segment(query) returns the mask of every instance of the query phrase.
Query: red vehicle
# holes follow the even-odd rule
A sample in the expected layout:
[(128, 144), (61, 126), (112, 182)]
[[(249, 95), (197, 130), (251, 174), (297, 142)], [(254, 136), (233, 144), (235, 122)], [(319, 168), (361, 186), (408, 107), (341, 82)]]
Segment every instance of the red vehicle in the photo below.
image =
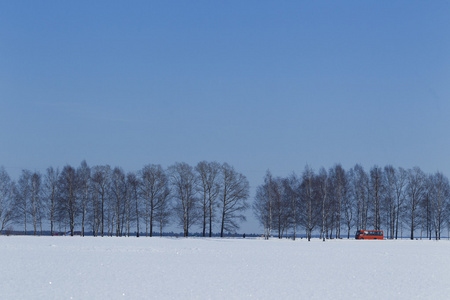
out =
[(377, 240), (378, 239), (382, 240), (384, 238), (384, 234), (383, 231), (377, 230), (359, 230), (356, 232), (355, 239), (359, 240), (358, 239), (362, 240), (367, 239)]

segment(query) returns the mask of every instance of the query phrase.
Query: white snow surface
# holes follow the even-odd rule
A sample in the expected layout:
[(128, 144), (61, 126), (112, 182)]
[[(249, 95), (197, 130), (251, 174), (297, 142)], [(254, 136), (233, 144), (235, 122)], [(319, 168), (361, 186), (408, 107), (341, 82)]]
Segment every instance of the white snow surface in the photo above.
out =
[(450, 242), (446, 240), (436, 241), (421, 240), (373, 241), (334, 240), (323, 242), (317, 239), (308, 242), (304, 239), (291, 240), (235, 239), (170, 238), (50, 237), (1, 236), (0, 241), (0, 299), (7, 299), (448, 299), (450, 295)]

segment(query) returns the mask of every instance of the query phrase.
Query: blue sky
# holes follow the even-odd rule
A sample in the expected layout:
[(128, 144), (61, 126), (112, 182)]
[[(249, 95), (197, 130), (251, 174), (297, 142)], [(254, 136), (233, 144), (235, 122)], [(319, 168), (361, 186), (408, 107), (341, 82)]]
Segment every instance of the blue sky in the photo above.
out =
[[(301, 173), (307, 163), (315, 170), (341, 163), (347, 170), (359, 162), (367, 169), (376, 164), (408, 168), (419, 166), (426, 172), (441, 171), (450, 176), (449, 156), (450, 150), (450, 1), (282, 1), (134, 1), (130, 2), (116, 1), (1, 1), (0, 9), (0, 162), (15, 179), (24, 168), (43, 172), (48, 166), (78, 165), (85, 158), (89, 165), (108, 164), (133, 172), (148, 163), (158, 163), (166, 167), (179, 160), (193, 165), (202, 160), (227, 162), (248, 177), (253, 191), (269, 168), (274, 175), (284, 176), (294, 172)], [(259, 227), (251, 219), (243, 230), (254, 231)]]

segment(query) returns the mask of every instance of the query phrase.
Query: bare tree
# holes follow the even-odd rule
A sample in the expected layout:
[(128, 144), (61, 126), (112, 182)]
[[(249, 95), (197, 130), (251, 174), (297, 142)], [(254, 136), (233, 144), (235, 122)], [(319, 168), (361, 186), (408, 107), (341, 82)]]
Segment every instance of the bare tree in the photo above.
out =
[(299, 212), (300, 199), (299, 194), (299, 187), (300, 183), (295, 173), (287, 178), (282, 179), (283, 189), (283, 196), (284, 200), (287, 204), (288, 208), (288, 222), (292, 227), (293, 236), (293, 240), (297, 239), (296, 238), (296, 230), (298, 226), (300, 221)]
[(362, 166), (357, 164), (353, 169), (353, 173), (354, 175), (352, 181), (354, 196), (356, 200), (357, 212), (357, 216), (356, 227), (358, 230), (363, 229), (367, 229), (368, 218), (369, 204), (369, 179), (367, 174), (364, 170)]
[(449, 210), (445, 208), (447, 208), (449, 204), (450, 198), (450, 184), (448, 178), (440, 172), (436, 172), (432, 177), (434, 188), (434, 194), (432, 199), (433, 219), (434, 226), (435, 230), (435, 238), (440, 239), (442, 228), (445, 220), (449, 215)]
[(344, 217), (345, 224), (347, 228), (347, 239), (351, 238), (350, 237), (351, 228), (353, 227), (354, 221), (354, 209), (355, 203), (354, 199), (349, 191), (350, 187), (348, 178), (348, 174), (349, 173), (345, 172), (344, 185), (343, 189), (344, 189), (343, 193), (344, 197), (342, 199), (342, 209)]
[[(128, 238), (131, 234), (131, 228), (134, 222), (138, 223), (137, 219), (139, 212), (139, 181), (136, 176), (135, 172), (127, 172), (125, 180), (126, 189), (125, 202), (125, 231)], [(139, 237), (138, 233), (139, 229), (136, 232), (137, 237)], [(136, 203), (138, 205), (136, 208)]]
[(401, 212), (405, 210), (404, 206), (406, 195), (406, 187), (408, 175), (408, 172), (402, 168), (399, 168), (395, 175), (394, 179), (395, 199), (395, 204), (396, 208), (395, 217), (395, 239), (399, 238), (398, 237), (399, 226), (401, 226), (402, 219), (401, 216)]
[(433, 229), (433, 225), (434, 225), (432, 221), (434, 212), (432, 208), (432, 204), (435, 193), (435, 187), (433, 175), (426, 175), (424, 182), (424, 196), (421, 203), (421, 207), (420, 211), (422, 219), (421, 225), (421, 233), (420, 235), (422, 240), (423, 232), (424, 228), (426, 232), (426, 237), (431, 240), (432, 233)]
[(273, 227), (277, 230), (278, 234), (278, 238), (281, 239), (283, 235), (285, 229), (287, 229), (290, 211), (290, 203), (286, 203), (287, 198), (283, 197), (285, 193), (284, 192), (284, 187), (282, 182), (282, 178), (278, 177), (273, 180), (273, 184), (271, 185), (273, 198), (273, 207), (272, 211), (273, 215)]
[(3, 166), (0, 169), (0, 236), (3, 232), (9, 225), (13, 220), (14, 214), (13, 216), (14, 211), (13, 200), (13, 184), (8, 174)]
[(31, 176), (30, 186), (31, 190), (30, 201), (31, 206), (30, 209), (30, 213), (32, 218), (34, 233), (34, 235), (37, 235), (38, 224), (40, 226), (42, 236), (42, 230), (43, 232), (42, 225), (42, 213), (41, 192), (42, 194), (41, 187), (41, 174), (35, 171)]
[(302, 181), (300, 189), (301, 209), (301, 216), (302, 223), (305, 228), (308, 241), (312, 240), (311, 239), (312, 231), (313, 231), (318, 222), (321, 210), (321, 207), (318, 202), (316, 183), (314, 171), (308, 166), (305, 166), (302, 176)]
[(70, 235), (73, 236), (76, 222), (76, 219), (79, 212), (79, 208), (77, 196), (79, 187), (75, 169), (69, 165), (66, 165), (62, 170), (58, 182), (58, 190), (59, 194), (58, 209), (61, 215), (63, 215), (68, 219), (70, 231)]
[(139, 194), (139, 189), (140, 183), (135, 173), (128, 173), (127, 176), (127, 192), (130, 198), (130, 200), (133, 204), (135, 220), (136, 220), (136, 237), (140, 237), (140, 228), (139, 219), (141, 207), (141, 204)]
[(122, 236), (125, 219), (126, 205), (126, 180), (124, 171), (120, 167), (115, 167), (112, 172), (111, 177), (111, 190), (113, 202), (111, 203), (113, 207), (114, 217), (115, 221), (116, 237)]
[(264, 235), (265, 239), (269, 239), (271, 235), (272, 228), (273, 224), (273, 217), (272, 213), (274, 197), (273, 196), (273, 178), (271, 173), (268, 169), (264, 178), (264, 184), (258, 186), (256, 190), (256, 194), (254, 202), (252, 206), (253, 210), (255, 216), (264, 227)]
[(382, 169), (375, 165), (370, 171), (370, 181), (371, 195), (373, 207), (373, 226), (374, 230), (381, 230), (381, 198), (383, 190), (382, 175)]
[(383, 209), (385, 217), (386, 225), (386, 237), (392, 239), (394, 238), (395, 220), (396, 209), (395, 200), (395, 187), (396, 171), (394, 167), (390, 165), (385, 166), (382, 180), (384, 188), (383, 199), (384, 199), (383, 204)]
[(146, 236), (149, 228), (150, 233), (150, 237), (153, 236), (153, 225), (155, 220), (154, 216), (159, 204), (158, 200), (161, 200), (161, 194), (164, 193), (167, 186), (167, 177), (163, 169), (160, 165), (147, 165), (140, 171), (141, 183), (141, 194), (144, 200), (146, 209), (145, 218), (146, 216)]
[(329, 211), (328, 196), (328, 191), (330, 187), (329, 184), (328, 174), (324, 168), (321, 168), (317, 177), (317, 193), (321, 203), (321, 214), (322, 222), (321, 235), (324, 242), (325, 240), (325, 232), (326, 220), (329, 214), (330, 210)]
[(15, 209), (16, 214), (15, 218), (18, 223), (20, 223), (20, 220), (23, 219), (24, 232), (27, 236), (27, 227), (28, 221), (27, 217), (29, 213), (29, 205), (28, 205), (31, 192), (31, 177), (32, 173), (28, 170), (22, 170), (17, 186), (15, 190), (15, 205), (16, 211)]
[(90, 187), (90, 195), (89, 199), (90, 199), (89, 203), (90, 209), (88, 209), (88, 215), (87, 213), (88, 222), (92, 227), (92, 233), (94, 237), (99, 235), (99, 233), (101, 226), (101, 214), (102, 216), (101, 207), (101, 185), (100, 185), (94, 181), (95, 176), (99, 175), (94, 173), (93, 171), (92, 175)]
[(407, 195), (407, 201), (406, 212), (410, 222), (410, 237), (412, 241), (414, 238), (414, 232), (416, 228), (417, 224), (416, 218), (418, 217), (419, 213), (419, 206), (424, 196), (424, 190), (425, 186), (424, 184), (425, 178), (425, 174), (418, 167), (414, 167), (412, 170), (408, 170), (407, 183), (406, 191)]
[(233, 231), (239, 229), (239, 225), (238, 221), (245, 221), (246, 219), (244, 212), (249, 206), (246, 201), (249, 195), (249, 182), (243, 174), (236, 172), (234, 168), (226, 163), (224, 163), (221, 168), (222, 189), (220, 197), (221, 223), (221, 237), (224, 237), (224, 231)]
[(109, 165), (104, 166), (97, 166), (93, 168), (92, 180), (94, 191), (93, 203), (94, 209), (98, 204), (99, 208), (99, 216), (94, 215), (94, 225), (97, 218), (98, 218), (100, 222), (100, 228), (102, 238), (104, 235), (104, 226), (105, 210), (108, 199), (109, 192), (110, 186), (110, 176), (111, 170)]
[(199, 191), (202, 196), (200, 204), (202, 212), (202, 233), (204, 238), (206, 235), (206, 226), (208, 220), (209, 226), (209, 237), (213, 236), (212, 235), (212, 226), (215, 210), (217, 205), (216, 201), (220, 191), (220, 186), (218, 182), (219, 181), (220, 169), (221, 167), (219, 163), (215, 162), (209, 162), (203, 161), (198, 163), (194, 170), (198, 173)]
[(200, 216), (198, 205), (198, 199), (196, 196), (197, 177), (195, 175), (191, 166), (185, 163), (176, 163), (169, 167), (169, 174), (175, 202), (174, 209), (180, 224), (183, 228), (184, 236), (188, 237), (190, 227), (197, 222)]
[(77, 177), (79, 181), (79, 188), (78, 190), (80, 194), (79, 196), (80, 200), (81, 220), (81, 236), (85, 237), (85, 226), (87, 215), (89, 204), (90, 186), (91, 174), (91, 170), (87, 164), (85, 160), (83, 160), (80, 166), (77, 170)]
[(54, 233), (54, 225), (55, 221), (56, 207), (58, 192), (58, 186), (59, 170), (52, 167), (48, 167), (46, 171), (44, 178), (44, 183), (43, 190), (44, 198), (46, 213), (47, 217), (50, 222), (50, 233), (53, 237)]
[(170, 189), (169, 189), (168, 185), (166, 185), (165, 190), (159, 195), (158, 204), (158, 205), (155, 212), (155, 220), (158, 222), (159, 226), (160, 236), (164, 235), (163, 234), (163, 228), (167, 225), (168, 225), (170, 220), (172, 216), (171, 203)]
[(347, 195), (347, 181), (345, 171), (340, 164), (338, 164), (331, 168), (329, 173), (330, 185), (330, 199), (334, 208), (335, 213), (334, 217), (336, 224), (336, 237), (341, 239), (341, 221), (343, 220), (342, 211), (343, 204), (344, 199)]

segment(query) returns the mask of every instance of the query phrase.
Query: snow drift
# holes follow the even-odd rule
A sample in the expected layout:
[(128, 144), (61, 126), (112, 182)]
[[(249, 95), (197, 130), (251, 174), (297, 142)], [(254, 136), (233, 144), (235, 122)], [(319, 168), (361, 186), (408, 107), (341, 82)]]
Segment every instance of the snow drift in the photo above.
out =
[(0, 238), (0, 286), (2, 299), (445, 299), (450, 293), (450, 271), (449, 241), (365, 241), (345, 240), (323, 241), (242, 239), (158, 238), (30, 237), (4, 237)]

